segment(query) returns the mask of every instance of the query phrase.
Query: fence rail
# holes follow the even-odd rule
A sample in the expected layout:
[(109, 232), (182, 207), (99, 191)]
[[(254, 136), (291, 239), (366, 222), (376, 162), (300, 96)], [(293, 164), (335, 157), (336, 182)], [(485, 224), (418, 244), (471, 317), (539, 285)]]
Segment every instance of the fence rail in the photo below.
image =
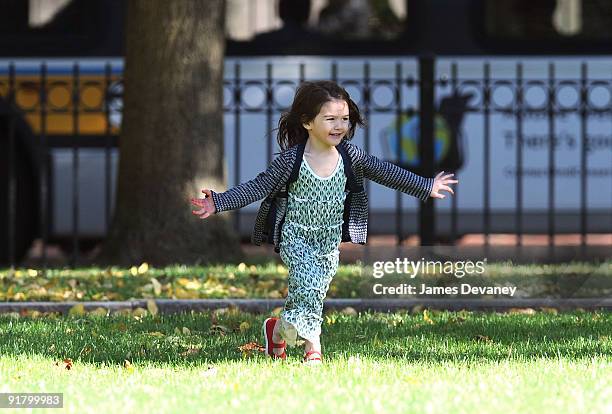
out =
[[(501, 122), (499, 116), (510, 118), (516, 132), (514, 137), (504, 137), (514, 144), (514, 201), (511, 207), (517, 246), (522, 246), (526, 197), (546, 191), (545, 219), (549, 246), (554, 246), (556, 234), (566, 233), (571, 226), (560, 227), (559, 222), (568, 208), (559, 209), (555, 200), (560, 192), (556, 181), (561, 167), (556, 152), (560, 146), (559, 121), (576, 115), (578, 132), (572, 145), (579, 147), (579, 206), (577, 210), (581, 247), (587, 246), (587, 233), (612, 233), (612, 194), (608, 205), (604, 204), (589, 209), (589, 155), (596, 151), (600, 163), (612, 158), (612, 137), (588, 132), (590, 119), (612, 117), (612, 79), (589, 76), (589, 64), (581, 61), (579, 77), (558, 76), (556, 63), (548, 62), (545, 76), (526, 76), (523, 61), (515, 61), (514, 77), (495, 77), (490, 62), (482, 60), (478, 76), (461, 76), (458, 62), (450, 60), (443, 65), (433, 57), (424, 56), (415, 61), (416, 71), (406, 71), (405, 59), (393, 63), (393, 75), (382, 78), (375, 74), (370, 60), (363, 60), (360, 77), (341, 76), (338, 61), (330, 61), (329, 77), (348, 89), (368, 120), (362, 134), (363, 146), (368, 153), (374, 148), (371, 118), (383, 114), (393, 116), (395, 140), (389, 140), (389, 159), (421, 175), (432, 176), (441, 169), (454, 173), (461, 182), (465, 155), (459, 145), (465, 120), (477, 115), (482, 135), (470, 138), (482, 146), (482, 171), (465, 171), (466, 178), (480, 177), (483, 185), (462, 181), (450, 201), (450, 240), (455, 240), (464, 232), (460, 231), (458, 196), (465, 186), (477, 187), (483, 206), (474, 210), (481, 220), (485, 246), (490, 245), (490, 236), (496, 231), (493, 225), (492, 169), (495, 165), (494, 134)], [(108, 228), (113, 207), (113, 181), (112, 152), (117, 148), (121, 114), (122, 66), (108, 61), (95, 70), (76, 62), (62, 72), (43, 61), (24, 70), (16, 62), (0, 62), (0, 140), (3, 168), (0, 180), (2, 194), (0, 216), (3, 238), (1, 262), (14, 265), (36, 235), (42, 238), (44, 264), (47, 244), (52, 237), (54, 216), (49, 213), (59, 190), (51, 185), (54, 164), (50, 153), (59, 148), (71, 150), (71, 179), (58, 186), (71, 187), (69, 212), (61, 212), (71, 223), (72, 264), (76, 263), (80, 252), (80, 241), (88, 237), (80, 226), (80, 158), (85, 147), (104, 149), (104, 166), (94, 187), (103, 193), (104, 209), (102, 228)], [(278, 116), (291, 102), (287, 99), (301, 82), (307, 79), (305, 62), (298, 64), (296, 77), (275, 76), (273, 62), (267, 62), (264, 77), (251, 76), (241, 61), (226, 63), (224, 113), (231, 117), (232, 129), (225, 134), (232, 142), (233, 185), (242, 182), (242, 155), (248, 149), (243, 138), (244, 116), (256, 114), (263, 117), (266, 132), (272, 131)], [(531, 118), (545, 119), (547, 125), (540, 134), (546, 145), (545, 187), (535, 190), (525, 188), (527, 158), (531, 157), (526, 132)], [(431, 199), (418, 207), (418, 232), (421, 245), (433, 245), (437, 242), (436, 209)], [(404, 119), (417, 120), (418, 163), (406, 161)], [(393, 209), (395, 233), (399, 244), (406, 237), (404, 221), (410, 211), (404, 207), (402, 193), (396, 192)], [(609, 165), (593, 178), (609, 192), (612, 187), (612, 172)], [(446, 128), (446, 153), (439, 151), (438, 118)], [(266, 134), (266, 162), (270, 162), (276, 147), (272, 134)], [(243, 214), (238, 210), (234, 215), (236, 228), (240, 230)], [(260, 100), (254, 103), (246, 98), (259, 90)], [(366, 191), (371, 194), (370, 186), (366, 182)], [(411, 101), (408, 96), (419, 98)]]

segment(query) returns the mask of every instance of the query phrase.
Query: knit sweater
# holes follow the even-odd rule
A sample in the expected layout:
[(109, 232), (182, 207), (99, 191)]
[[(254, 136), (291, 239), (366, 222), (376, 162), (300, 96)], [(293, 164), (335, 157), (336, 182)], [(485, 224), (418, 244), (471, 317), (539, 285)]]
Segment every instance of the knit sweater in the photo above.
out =
[[(391, 163), (383, 161), (345, 140), (335, 146), (343, 158), (347, 177), (347, 195), (344, 207), (344, 223), (342, 227), (342, 241), (362, 244), (366, 244), (368, 217), (368, 200), (363, 184), (364, 178), (413, 196), (424, 202), (429, 198), (435, 178), (422, 177)], [(214, 205), (217, 213), (224, 211), (241, 208), (256, 201), (264, 199), (258, 211), (251, 239), (256, 246), (266, 241), (275, 245), (275, 251), (279, 252), (280, 237), (287, 206), (287, 189), (290, 178), (301, 165), (305, 144), (299, 144), (285, 150), (276, 156), (265, 171), (261, 172), (253, 179), (238, 185), (222, 193), (211, 192)], [(347, 163), (350, 163), (347, 174)]]

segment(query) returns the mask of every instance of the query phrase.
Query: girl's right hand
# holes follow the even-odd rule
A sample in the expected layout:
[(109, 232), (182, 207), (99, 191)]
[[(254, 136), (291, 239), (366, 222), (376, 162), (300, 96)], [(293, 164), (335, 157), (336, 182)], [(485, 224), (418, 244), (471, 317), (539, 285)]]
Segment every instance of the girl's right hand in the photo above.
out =
[(212, 214), (214, 214), (216, 211), (214, 204), (212, 200), (212, 195), (210, 189), (204, 189), (201, 191), (205, 194), (205, 198), (191, 199), (192, 204), (201, 208), (198, 210), (192, 210), (192, 214), (199, 216), (200, 220), (206, 218)]

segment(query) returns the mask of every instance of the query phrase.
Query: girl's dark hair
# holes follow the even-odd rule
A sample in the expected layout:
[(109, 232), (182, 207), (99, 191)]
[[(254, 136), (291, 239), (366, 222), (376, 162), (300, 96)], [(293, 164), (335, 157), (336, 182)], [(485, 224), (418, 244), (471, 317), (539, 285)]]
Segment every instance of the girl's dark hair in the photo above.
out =
[(364, 126), (364, 120), (363, 120), (358, 107), (350, 97), (346, 90), (334, 82), (330, 81), (306, 81), (299, 86), (296, 92), (292, 105), (288, 112), (284, 112), (279, 119), (277, 137), (277, 141), (282, 151), (298, 144), (305, 143), (308, 138), (308, 131), (303, 127), (302, 123), (307, 123), (313, 120), (319, 112), (322, 106), (333, 99), (338, 99), (346, 101), (349, 107), (349, 129), (342, 141), (348, 141), (354, 136), (355, 130), (357, 125)]

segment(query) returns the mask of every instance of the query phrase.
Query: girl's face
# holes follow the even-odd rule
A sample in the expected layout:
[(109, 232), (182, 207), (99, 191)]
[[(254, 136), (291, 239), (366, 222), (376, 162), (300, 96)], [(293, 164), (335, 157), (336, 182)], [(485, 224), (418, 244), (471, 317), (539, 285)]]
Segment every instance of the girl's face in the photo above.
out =
[(338, 145), (349, 130), (349, 106), (345, 100), (334, 99), (325, 103), (321, 108), (319, 112), (313, 120), (302, 125), (307, 129), (309, 135), (309, 139), (314, 139), (324, 146), (332, 147)]

